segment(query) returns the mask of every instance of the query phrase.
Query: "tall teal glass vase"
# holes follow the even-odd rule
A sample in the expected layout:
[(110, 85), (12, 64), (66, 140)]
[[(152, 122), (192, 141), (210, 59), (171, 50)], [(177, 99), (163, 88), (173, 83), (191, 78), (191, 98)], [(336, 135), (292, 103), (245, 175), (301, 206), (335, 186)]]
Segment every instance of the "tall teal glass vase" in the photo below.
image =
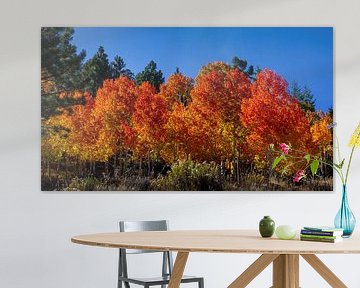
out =
[(356, 220), (354, 215), (351, 210), (348, 203), (347, 190), (347, 189), (346, 185), (343, 185), (342, 190), (342, 199), (341, 206), (335, 218), (334, 223), (336, 228), (341, 228), (344, 230), (343, 233), (343, 237), (347, 237), (346, 238), (351, 236), (354, 230), (356, 224)]

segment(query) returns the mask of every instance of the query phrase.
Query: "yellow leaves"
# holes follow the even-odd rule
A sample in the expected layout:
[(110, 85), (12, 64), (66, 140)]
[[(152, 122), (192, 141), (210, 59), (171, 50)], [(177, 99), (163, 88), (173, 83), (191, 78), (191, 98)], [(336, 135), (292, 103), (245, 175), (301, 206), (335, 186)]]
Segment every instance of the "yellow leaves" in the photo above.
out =
[(226, 75), (231, 68), (230, 66), (221, 61), (217, 61), (208, 64), (202, 67), (196, 79), (198, 82), (199, 78), (200, 78), (207, 74), (215, 71), (219, 73), (219, 74)]
[(350, 140), (349, 145), (350, 146), (360, 147), (360, 122), (357, 127), (353, 133)]
[(69, 131), (61, 125), (63, 122), (60, 116), (55, 116), (56, 119), (50, 119), (45, 122), (44, 126), (46, 130), (47, 136), (43, 136), (42, 141), (42, 152), (44, 152), (47, 157), (51, 159), (60, 160), (65, 154), (69, 154), (71, 150), (71, 145), (68, 145), (68, 139)]
[(261, 170), (265, 170), (263, 169), (267, 168), (268, 162), (263, 158), (258, 155), (255, 155), (253, 160), (254, 166), (256, 169)]
[(320, 115), (321, 118), (312, 125), (310, 129), (312, 137), (312, 141), (317, 148), (319, 148), (320, 152), (325, 152), (329, 149), (330, 149), (329, 145), (331, 145), (332, 141), (332, 137), (331, 130), (328, 128), (332, 121), (329, 115)]

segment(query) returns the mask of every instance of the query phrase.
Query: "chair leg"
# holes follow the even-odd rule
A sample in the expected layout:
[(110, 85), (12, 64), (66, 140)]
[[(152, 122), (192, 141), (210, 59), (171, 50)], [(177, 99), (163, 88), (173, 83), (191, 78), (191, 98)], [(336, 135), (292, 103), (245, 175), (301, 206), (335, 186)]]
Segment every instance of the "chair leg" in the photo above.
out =
[(119, 279), (119, 277), (123, 275), (122, 260), (122, 253), (120, 249), (119, 248), (119, 253), (118, 268), (118, 283), (117, 288), (122, 288), (123, 284), (122, 286), (122, 280)]
[(198, 287), (200, 288), (204, 288), (204, 279), (200, 279), (198, 283)]
[[(168, 272), (167, 274), (168, 264), (168, 253), (170, 252), (163, 252), (163, 256), (162, 271), (162, 277), (167, 276)], [(160, 286), (162, 287), (160, 288), (166, 288), (166, 285), (164, 284)]]

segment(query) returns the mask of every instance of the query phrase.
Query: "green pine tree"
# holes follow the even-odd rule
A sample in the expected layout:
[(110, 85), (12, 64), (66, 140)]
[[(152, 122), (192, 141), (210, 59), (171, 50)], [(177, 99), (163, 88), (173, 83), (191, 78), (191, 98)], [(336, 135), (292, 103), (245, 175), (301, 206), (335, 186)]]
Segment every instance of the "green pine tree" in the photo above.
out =
[(56, 113), (60, 107), (66, 107), (75, 103), (69, 98), (59, 99), (59, 93), (70, 93), (81, 88), (81, 66), (86, 54), (84, 50), (77, 54), (77, 47), (71, 43), (73, 38), (74, 29), (69, 27), (42, 27), (41, 30), (41, 112), (42, 118), (47, 118)]
[(314, 112), (315, 110), (315, 99), (313, 94), (310, 89), (306, 86), (302, 87), (300, 87), (296, 81), (295, 81), (291, 83), (289, 90), (290, 95), (291, 95), (298, 99), (303, 110), (304, 111), (310, 111)]
[(249, 77), (249, 79), (253, 80), (256, 78), (256, 74), (260, 72), (261, 70), (257, 67), (256, 72), (253, 65), (248, 66), (248, 64), (247, 60), (243, 60), (235, 56), (232, 60), (232, 68), (236, 68), (243, 72), (244, 73)]
[(139, 85), (144, 82), (148, 82), (154, 86), (159, 93), (161, 83), (164, 83), (164, 79), (163, 74), (161, 70), (157, 70), (157, 64), (152, 60), (151, 60), (148, 65), (144, 68), (144, 70), (136, 75), (135, 80), (137, 84), (138, 85)]
[(100, 46), (96, 54), (84, 64), (82, 74), (83, 80), (84, 90), (90, 92), (95, 98), (98, 88), (102, 87), (104, 80), (112, 78), (111, 68), (109, 63), (108, 56), (105, 52), (104, 47)]
[(118, 56), (115, 56), (114, 60), (111, 63), (111, 76), (114, 80), (115, 79), (121, 76), (125, 76), (131, 79), (134, 79), (134, 75), (131, 71), (131, 70), (125, 68), (126, 66), (126, 65), (122, 57)]

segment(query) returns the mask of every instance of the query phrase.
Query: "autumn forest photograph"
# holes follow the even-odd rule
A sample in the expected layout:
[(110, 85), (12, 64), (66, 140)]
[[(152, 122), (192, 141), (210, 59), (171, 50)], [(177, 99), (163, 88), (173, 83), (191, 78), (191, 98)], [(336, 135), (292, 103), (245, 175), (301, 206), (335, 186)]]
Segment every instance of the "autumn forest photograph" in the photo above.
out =
[(41, 191), (256, 191), (333, 191), (333, 168), (327, 163), (332, 163), (334, 146), (333, 93), (333, 28), (329, 27), (41, 27)]

